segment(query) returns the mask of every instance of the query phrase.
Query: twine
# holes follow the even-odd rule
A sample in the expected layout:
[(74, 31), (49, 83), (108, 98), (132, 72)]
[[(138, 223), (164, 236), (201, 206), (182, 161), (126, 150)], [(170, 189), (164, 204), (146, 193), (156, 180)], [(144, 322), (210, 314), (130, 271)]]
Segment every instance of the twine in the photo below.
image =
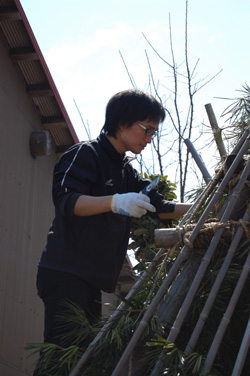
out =
[[(244, 221), (243, 219), (237, 220), (239, 221), (233, 220), (229, 220), (225, 223), (221, 223), (213, 219), (214, 222), (208, 222), (204, 223), (204, 227), (200, 230), (198, 235), (199, 237), (199, 234), (205, 236), (212, 233), (213, 234), (215, 233), (217, 229), (223, 228), (227, 228), (231, 230), (232, 234), (232, 238), (235, 232), (235, 227), (240, 224), (243, 228), (247, 238), (249, 238), (249, 231), (248, 226), (250, 226), (250, 222), (248, 221)], [(183, 245), (185, 244), (187, 245), (189, 249), (193, 249), (195, 245), (191, 243), (188, 239), (193, 229), (196, 225), (197, 224), (191, 224), (193, 225), (176, 226), (176, 228), (178, 235), (179, 242)], [(195, 241), (197, 247), (199, 244), (199, 240), (202, 244), (202, 238), (200, 237), (198, 238), (200, 239)], [(210, 241), (211, 237), (212, 236), (209, 236), (208, 241)], [(202, 245), (200, 246), (204, 245), (204, 240)]]

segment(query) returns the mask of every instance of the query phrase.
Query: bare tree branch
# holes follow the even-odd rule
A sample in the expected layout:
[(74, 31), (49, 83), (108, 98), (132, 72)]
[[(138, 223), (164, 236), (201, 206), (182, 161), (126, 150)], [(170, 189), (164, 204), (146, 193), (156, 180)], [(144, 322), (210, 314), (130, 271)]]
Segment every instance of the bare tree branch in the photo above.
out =
[(89, 140), (91, 140), (91, 134), (89, 124), (87, 120), (87, 127), (84, 121), (80, 111), (74, 98), (73, 100), (76, 107), (80, 117), (86, 133)]
[(119, 53), (121, 57), (123, 62), (128, 75), (131, 83), (134, 88), (135, 88), (137, 87), (133, 78), (129, 72), (126, 64), (122, 54), (120, 50), (119, 49)]

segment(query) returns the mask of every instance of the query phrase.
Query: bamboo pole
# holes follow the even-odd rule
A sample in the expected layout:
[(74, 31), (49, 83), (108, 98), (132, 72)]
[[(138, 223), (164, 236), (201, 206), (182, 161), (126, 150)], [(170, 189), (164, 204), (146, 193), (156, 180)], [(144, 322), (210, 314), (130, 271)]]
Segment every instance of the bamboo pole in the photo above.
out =
[[(78, 362), (75, 368), (71, 372), (70, 376), (79, 376), (82, 369), (87, 360), (89, 359), (102, 336), (111, 326), (116, 318), (121, 314), (123, 310), (127, 306), (125, 302), (121, 303), (95, 338), (90, 344)], [(213, 179), (209, 183), (205, 189), (202, 195), (198, 198), (194, 204), (188, 211), (184, 216), (180, 223), (180, 226), (189, 221), (190, 221), (195, 214), (199, 209), (203, 203), (208, 194), (213, 191), (214, 188), (220, 179), (223, 172), (223, 168), (221, 168)], [(161, 257), (165, 250), (161, 249), (154, 258), (151, 262), (148, 268), (139, 279), (132, 288), (126, 298), (128, 300), (138, 291), (141, 285), (145, 280), (150, 272), (154, 270)], [(241, 138), (233, 150), (232, 154), (238, 153), (246, 138), (250, 132), (250, 126), (244, 132)], [(184, 254), (183, 258), (186, 256)], [(182, 262), (180, 259), (180, 264)], [(233, 162), (236, 163), (236, 161)]]
[[(168, 337), (168, 341), (174, 342), (180, 330), (180, 328), (197, 290), (202, 279), (213, 254), (224, 230), (224, 228), (219, 228), (216, 232), (207, 251), (202, 260), (201, 265), (196, 275), (189, 291), (186, 297), (182, 307), (172, 328)], [(241, 178), (230, 197), (229, 201), (221, 220), (221, 223), (225, 223), (229, 219), (232, 212), (235, 204), (238, 197), (249, 175), (250, 171), (250, 160), (249, 160), (243, 171)]]
[[(151, 304), (147, 310), (143, 318), (139, 324), (132, 337), (114, 371), (111, 376), (121, 376), (123, 370), (127, 364), (130, 356), (135, 347), (144, 331), (150, 319), (154, 313), (158, 304), (163, 296), (167, 290), (170, 284), (178, 272), (180, 266), (185, 258), (189, 248), (185, 245), (179, 254), (176, 260), (155, 296)], [(249, 146), (250, 142), (250, 137), (247, 137), (237, 156), (228, 171), (221, 183), (218, 189), (211, 200), (201, 216), (195, 228), (189, 237), (189, 241), (192, 243), (195, 239), (200, 229), (204, 223), (208, 216), (211, 210), (222, 194), (232, 175), (238, 164), (247, 150)]]
[(220, 156), (225, 158), (227, 154), (226, 151), (221, 134), (222, 132), (218, 125), (213, 109), (211, 104), (206, 104), (205, 107), (209, 120), (211, 127), (213, 131), (214, 136)]
[[(123, 311), (127, 307), (126, 301), (132, 298), (139, 289), (142, 284), (146, 279), (150, 273), (154, 270), (160, 259), (165, 251), (162, 247), (151, 262), (147, 270), (143, 273), (127, 295), (125, 301), (120, 304), (104, 326), (85, 351), (75, 367), (71, 372), (69, 376), (79, 376), (82, 369), (85, 364), (92, 354), (99, 341), (107, 330), (112, 326), (113, 322)], [(203, 202), (202, 199), (204, 197), (212, 191), (218, 182), (223, 171), (222, 167), (211, 182), (210, 181), (204, 192), (203, 196), (198, 198), (197, 200), (184, 216), (180, 222), (181, 227), (186, 221), (190, 221), (191, 219), (199, 209)]]
[[(219, 228), (216, 232), (206, 253), (202, 261), (199, 269), (192, 283), (188, 293), (173, 325), (168, 336), (167, 341), (174, 342), (180, 331), (182, 325), (193, 299), (203, 277), (210, 260), (223, 232), (224, 228)], [(249, 174), (250, 170), (250, 160), (249, 160), (243, 172), (242, 177), (234, 189), (233, 193), (230, 197), (229, 201), (221, 220), (221, 223), (225, 223), (229, 218), (229, 217), (232, 212), (235, 203), (235, 199), (239, 194)], [(219, 191), (222, 195), (225, 186), (224, 182), (228, 180), (228, 174), (232, 172), (231, 168), (235, 169), (237, 167), (233, 163), (229, 169), (220, 186), (207, 208), (203, 214), (210, 208), (211, 204), (215, 199)], [(162, 352), (150, 376), (157, 376), (161, 371), (163, 363), (164, 356), (164, 352)], [(245, 142), (237, 156), (234, 163), (237, 160), (237, 164), (238, 164), (248, 148), (250, 143), (250, 137), (248, 136)], [(197, 229), (195, 227), (194, 231)], [(190, 237), (191, 239), (192, 233)]]
[(185, 139), (184, 141), (187, 147), (189, 152), (190, 152), (196, 163), (202, 173), (204, 179), (207, 184), (211, 179), (211, 176), (208, 171), (204, 163), (200, 157), (192, 143), (189, 139)]
[(238, 143), (236, 145), (231, 153), (232, 154), (236, 154), (238, 153), (250, 132), (250, 126), (246, 128)]
[(79, 376), (82, 369), (84, 365), (89, 358), (92, 354), (97, 344), (102, 337), (111, 327), (115, 319), (117, 319), (123, 312), (127, 305), (126, 301), (132, 298), (146, 279), (150, 273), (153, 271), (162, 255), (166, 251), (162, 247), (151, 262), (148, 268), (140, 277), (137, 282), (133, 285), (131, 289), (127, 295), (125, 301), (123, 301), (113, 313), (97, 335), (94, 339), (89, 345), (87, 349), (82, 356), (73, 370), (71, 371), (70, 376)]
[[(159, 248), (162, 247), (168, 249), (172, 247), (179, 242), (181, 245), (184, 244), (189, 235), (195, 226), (195, 224), (192, 225), (180, 226), (173, 228), (169, 228), (155, 229), (154, 232), (155, 246)], [(193, 244), (194, 248), (205, 248), (205, 244), (210, 241), (208, 238), (206, 242), (203, 240), (204, 234), (208, 233), (212, 234), (215, 228), (216, 225), (217, 229), (220, 225), (216, 222), (213, 223), (205, 224), (204, 225)], [(230, 241), (232, 236), (231, 233), (230, 224), (227, 226), (221, 224), (221, 228), (222, 226), (226, 227), (223, 234), (223, 239), (226, 241)], [(249, 196), (249, 191), (248, 194)]]
[(240, 376), (243, 368), (248, 351), (250, 344), (250, 318), (248, 322), (248, 323), (243, 339), (237, 358), (235, 364), (232, 374), (232, 376)]
[(158, 229), (154, 230), (154, 242), (156, 247), (159, 247), (159, 244), (165, 244), (164, 248), (168, 249), (178, 242), (180, 240), (180, 236), (178, 230), (175, 228), (165, 228), (163, 229)]
[[(132, 298), (139, 289), (142, 284), (150, 274), (150, 272), (153, 272), (158, 263), (166, 249), (161, 248), (151, 262), (147, 270), (142, 274), (138, 280), (133, 286), (130, 291), (127, 295), (125, 301), (120, 304), (115, 311), (110, 317), (109, 319), (98, 334), (90, 344), (79, 360), (74, 369), (71, 371), (70, 376), (79, 376), (82, 369), (85, 364), (92, 354), (99, 341), (107, 330), (109, 330), (113, 323), (115, 319), (117, 319), (126, 307), (127, 305), (126, 301)], [(191, 207), (180, 222), (180, 225), (183, 225), (186, 217), (191, 218), (194, 213), (193, 207)]]
[(244, 265), (238, 282), (232, 296), (226, 311), (222, 319), (218, 329), (209, 350), (208, 354), (206, 358), (204, 367), (203, 374), (205, 374), (210, 371), (219, 347), (231, 318), (238, 300), (250, 271), (250, 251), (247, 258), (247, 259)]
[[(172, 325), (176, 318), (176, 316), (182, 304), (189, 289), (201, 262), (202, 254), (194, 252), (187, 259), (181, 270), (181, 273), (179, 273), (173, 283), (172, 283), (164, 297), (161, 300), (157, 307), (156, 313), (160, 321), (162, 327), (168, 328)], [(156, 334), (162, 334), (157, 332)]]
[[(200, 315), (196, 325), (192, 333), (192, 335), (184, 351), (185, 355), (188, 355), (193, 352), (204, 325), (212, 307), (220, 288), (231, 262), (238, 245), (244, 232), (244, 228), (240, 225), (239, 225), (232, 242), (228, 250), (226, 257), (220, 270), (217, 276), (209, 295)], [(249, 221), (250, 216), (249, 214), (250, 206), (248, 206), (244, 215), (243, 221)]]
[[(194, 214), (198, 212), (206, 198), (213, 190), (221, 178), (224, 173), (224, 171), (223, 167), (221, 167), (213, 179), (209, 182), (204, 191), (202, 195), (198, 197), (196, 201), (183, 218), (182, 223), (189, 223)], [(238, 142), (233, 149), (231, 153), (231, 155), (239, 154), (238, 153), (239, 151), (243, 145), (246, 140), (246, 139), (250, 133), (250, 126), (249, 125), (244, 131), (241, 137)]]

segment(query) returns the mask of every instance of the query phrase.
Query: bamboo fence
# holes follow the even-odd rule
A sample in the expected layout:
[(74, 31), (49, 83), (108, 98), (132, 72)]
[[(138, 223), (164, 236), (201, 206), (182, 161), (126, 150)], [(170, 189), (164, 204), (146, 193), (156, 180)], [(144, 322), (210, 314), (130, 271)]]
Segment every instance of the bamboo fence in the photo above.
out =
[[(183, 297), (183, 290), (179, 295), (177, 290), (181, 288), (179, 282), (181, 277), (190, 266), (190, 261), (187, 256), (195, 240), (209, 216), (226, 190), (240, 163), (249, 150), (250, 144), (250, 127), (245, 130), (241, 138), (231, 153), (236, 157), (226, 173), (223, 165), (216, 175), (208, 183), (206, 188), (179, 224), (179, 228), (185, 228), (192, 220), (209, 196), (211, 196), (205, 209), (190, 234), (169, 271), (144, 314), (113, 372), (111, 376), (145, 376), (138, 368), (131, 368), (128, 372), (128, 365), (133, 357), (134, 360), (139, 353), (138, 348), (140, 340), (152, 317), (156, 312), (163, 324), (171, 324), (167, 339), (171, 343), (175, 342), (176, 338), (181, 335), (183, 323), (191, 307), (192, 303), (212, 257), (227, 225), (236, 209), (237, 203), (242, 194), (244, 188), (248, 183), (248, 178), (250, 174), (250, 160), (246, 162), (243, 170), (237, 182), (228, 195), (222, 209), (218, 215), (218, 225), (208, 247), (197, 263), (197, 268), (193, 274), (193, 278), (187, 286)], [(246, 224), (249, 220), (250, 207), (246, 203), (245, 212), (242, 218), (238, 218), (238, 226), (216, 279), (204, 305), (191, 336), (187, 343), (184, 351), (185, 355), (191, 354), (194, 350), (210, 312), (235, 252), (246, 229)], [(148, 276), (156, 267), (167, 249), (161, 248), (147, 269), (137, 281), (123, 302), (119, 306), (87, 349), (72, 372), (70, 376), (80, 376), (85, 364), (90, 358), (103, 335), (108, 331), (115, 321), (124, 310), (127, 304), (126, 302), (134, 296)], [(250, 253), (242, 269), (240, 277), (227, 307), (216, 332), (213, 342), (208, 350), (203, 371), (204, 375), (211, 370), (219, 347), (240, 295), (250, 271)], [(239, 349), (232, 376), (240, 376), (243, 368), (250, 342), (250, 321), (249, 321)], [(165, 353), (163, 351), (155, 363), (151, 376), (163, 375), (163, 365)], [(172, 302), (171, 290), (181, 297), (172, 310), (167, 309)], [(181, 265), (182, 269), (180, 274)]]

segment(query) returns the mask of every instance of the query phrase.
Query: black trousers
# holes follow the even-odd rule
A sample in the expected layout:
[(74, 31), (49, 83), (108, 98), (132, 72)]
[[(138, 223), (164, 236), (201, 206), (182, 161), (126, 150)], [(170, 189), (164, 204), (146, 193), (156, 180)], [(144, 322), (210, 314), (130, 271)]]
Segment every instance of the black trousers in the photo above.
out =
[(54, 343), (58, 345), (69, 346), (73, 343), (61, 343), (60, 336), (62, 330), (62, 327), (58, 332), (58, 328), (57, 316), (63, 313), (65, 309), (65, 305), (62, 304), (63, 301), (68, 300), (80, 306), (84, 311), (91, 325), (92, 324), (101, 317), (101, 291), (98, 289), (92, 286), (80, 278), (67, 273), (39, 267), (37, 275), (37, 284), (38, 294), (44, 302), (45, 310), (44, 335), (44, 342)]
[[(87, 283), (82, 279), (68, 273), (53, 270), (39, 267), (37, 275), (37, 286), (38, 294), (44, 302), (45, 310), (44, 333), (44, 342), (54, 343), (59, 346), (66, 347), (74, 345), (61, 336), (68, 331), (67, 326), (59, 325), (57, 316), (65, 313), (65, 304), (61, 304), (67, 300), (73, 302), (83, 309), (91, 325), (92, 324), (101, 317), (101, 291)], [(33, 376), (45, 376), (46, 374), (44, 374), (35, 369)]]

